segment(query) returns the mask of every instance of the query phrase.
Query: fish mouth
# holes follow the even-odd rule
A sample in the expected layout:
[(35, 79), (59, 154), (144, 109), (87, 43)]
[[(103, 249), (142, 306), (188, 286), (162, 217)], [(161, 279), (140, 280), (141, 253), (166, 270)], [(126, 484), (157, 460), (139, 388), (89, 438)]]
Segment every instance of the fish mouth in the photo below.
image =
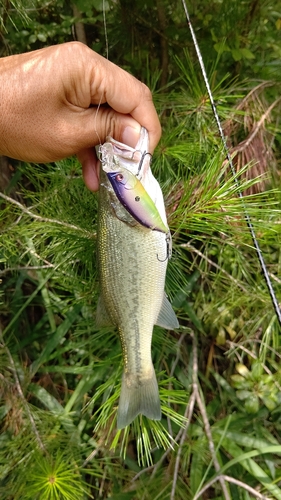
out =
[(132, 173), (140, 179), (147, 172), (150, 165), (151, 155), (149, 152), (149, 140), (147, 128), (141, 127), (139, 139), (135, 148), (133, 148), (127, 145), (117, 141), (110, 136), (106, 137), (106, 142), (98, 147), (98, 156), (102, 163), (102, 167), (105, 172), (108, 173), (116, 171), (116, 166), (118, 165), (130, 170)]
[(149, 144), (149, 140), (147, 128), (141, 127), (139, 138), (135, 148), (129, 146), (117, 141), (109, 136), (106, 139), (106, 141), (112, 144), (113, 149), (115, 153), (119, 155), (123, 158), (132, 160), (138, 162), (144, 154), (148, 153)]

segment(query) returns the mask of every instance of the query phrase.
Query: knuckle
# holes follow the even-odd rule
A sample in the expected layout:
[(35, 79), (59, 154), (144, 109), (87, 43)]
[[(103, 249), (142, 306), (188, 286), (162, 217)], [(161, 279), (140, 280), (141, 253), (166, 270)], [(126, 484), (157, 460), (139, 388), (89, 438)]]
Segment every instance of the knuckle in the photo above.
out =
[(71, 59), (75, 62), (77, 62), (83, 60), (88, 57), (89, 53), (91, 49), (81, 42), (77, 41), (73, 41), (67, 43), (62, 46), (66, 53), (65, 55), (71, 57)]
[(152, 95), (151, 91), (146, 84), (142, 83), (142, 88), (143, 96), (145, 100), (150, 101), (152, 100)]
[(73, 51), (77, 51), (79, 52), (83, 51), (86, 47), (82, 42), (76, 41), (71, 41), (69, 45), (71, 46), (71, 50)]

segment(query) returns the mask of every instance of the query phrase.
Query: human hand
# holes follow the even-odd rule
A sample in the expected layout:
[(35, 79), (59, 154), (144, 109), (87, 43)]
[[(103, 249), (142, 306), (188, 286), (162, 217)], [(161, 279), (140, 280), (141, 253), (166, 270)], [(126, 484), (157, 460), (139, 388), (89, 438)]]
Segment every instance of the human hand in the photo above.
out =
[(98, 190), (98, 163), (93, 146), (104, 142), (107, 135), (134, 148), (137, 142), (141, 125), (149, 131), (151, 154), (160, 139), (161, 129), (158, 117), (153, 104), (150, 90), (143, 84), (128, 73), (79, 42), (71, 42), (19, 55), (15, 55), (0, 59), (0, 153), (23, 161), (42, 162), (55, 161), (76, 153), (82, 165), (84, 180), (89, 189)]

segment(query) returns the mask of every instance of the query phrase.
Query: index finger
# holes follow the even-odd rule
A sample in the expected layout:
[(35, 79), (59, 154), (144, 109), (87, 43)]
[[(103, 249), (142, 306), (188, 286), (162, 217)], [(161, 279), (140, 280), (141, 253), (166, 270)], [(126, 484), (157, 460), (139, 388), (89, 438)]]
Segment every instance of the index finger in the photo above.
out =
[(120, 113), (131, 115), (139, 124), (147, 129), (149, 134), (150, 148), (152, 153), (158, 143), (161, 136), (161, 126), (152, 98), (152, 94), (147, 86), (118, 66), (95, 53), (96, 57), (96, 63), (92, 73), (91, 84), (91, 103), (95, 104), (107, 102), (111, 108)]

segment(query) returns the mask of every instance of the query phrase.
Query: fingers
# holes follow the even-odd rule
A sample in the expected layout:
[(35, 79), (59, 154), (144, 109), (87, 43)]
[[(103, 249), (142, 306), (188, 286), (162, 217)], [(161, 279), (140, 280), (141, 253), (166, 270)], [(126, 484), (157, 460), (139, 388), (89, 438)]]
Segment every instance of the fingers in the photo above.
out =
[(149, 132), (151, 154), (161, 137), (161, 129), (158, 117), (152, 101), (152, 95), (148, 88), (128, 73), (82, 44), (74, 42), (46, 48), (26, 54), (22, 54), (2, 59), (0, 65), (0, 87), (5, 98), (1, 106), (0, 121), (0, 153), (26, 161), (43, 162), (54, 161), (77, 153), (83, 165), (85, 178), (91, 189), (96, 189), (97, 175), (97, 162), (92, 146), (105, 142), (107, 135), (134, 148), (139, 138), (140, 126), (144, 126)]
[[(117, 140), (134, 148), (139, 138), (140, 126), (133, 118), (119, 114), (118, 115), (114, 114), (114, 119), (110, 118), (112, 111), (108, 110), (101, 110), (102, 116), (98, 117), (98, 112), (89, 121), (89, 130), (88, 132), (91, 143), (92, 143), (94, 135), (99, 140), (94, 142), (100, 144), (105, 142), (107, 136), (109, 135), (113, 137)], [(99, 187), (99, 163), (94, 148), (83, 148), (77, 155), (78, 158), (82, 166), (82, 171), (85, 184), (92, 191), (97, 191)]]
[(84, 181), (88, 189), (92, 191), (97, 191), (99, 188), (99, 162), (93, 148), (89, 148), (80, 151), (77, 156), (82, 166), (82, 172)]
[(94, 64), (91, 73), (91, 102), (96, 105), (105, 102), (115, 111), (124, 115), (129, 115), (137, 122), (148, 130), (150, 141), (151, 154), (153, 152), (161, 136), (161, 127), (157, 113), (153, 103), (151, 91), (146, 86), (124, 70), (109, 61), (94, 53)]
[(143, 84), (130, 75), (126, 75), (126, 79), (118, 71), (118, 76), (115, 80), (115, 87), (113, 84), (107, 93), (107, 101), (110, 106), (117, 111), (124, 114), (130, 114), (139, 124), (147, 129), (149, 134), (150, 148), (152, 154), (161, 136), (161, 128), (158, 116), (152, 100), (152, 95), (149, 89)]
[(115, 112), (112, 108), (106, 107), (100, 107), (96, 108), (92, 107), (85, 111), (80, 117), (78, 129), (73, 129), (72, 137), (72, 141), (80, 141), (82, 133), (83, 134), (85, 141), (84, 147), (96, 145), (105, 142), (107, 136), (111, 136), (116, 140), (127, 144), (134, 148), (138, 140), (141, 126), (138, 122), (129, 115), (125, 115)]
[[(118, 120), (114, 120), (115, 128), (113, 124), (113, 120), (108, 120), (111, 125), (108, 130), (106, 126), (102, 126), (102, 123), (106, 124), (107, 120), (100, 120), (95, 123), (95, 134), (99, 139), (98, 143), (104, 143), (108, 134), (120, 141), (134, 148), (139, 138), (140, 129), (140, 125), (130, 117), (120, 115), (120, 124)], [(84, 181), (89, 190), (96, 191), (99, 187), (99, 163), (94, 148), (84, 148), (76, 155), (82, 165), (82, 169)], [(90, 134), (91, 140), (93, 140), (93, 130)], [(90, 126), (93, 127), (94, 120)]]
[[(67, 81), (72, 82), (67, 88), (67, 101), (77, 110), (83, 111), (83, 115), (91, 120), (94, 112), (95, 128), (99, 136), (93, 134), (90, 143), (87, 136), (87, 146), (103, 142), (108, 135), (112, 135), (117, 140), (122, 141), (123, 133), (128, 125), (128, 120), (131, 116), (131, 128), (135, 129), (139, 128), (135, 122), (144, 127), (148, 130), (150, 142), (150, 152), (153, 152), (161, 136), (161, 128), (157, 113), (152, 100), (152, 95), (147, 86), (122, 69), (85, 46), (76, 42), (64, 44), (65, 50), (71, 50), (71, 60), (76, 62), (70, 66), (71, 78)], [(93, 133), (93, 123), (86, 124), (88, 130)], [(127, 134), (130, 138), (132, 133)], [(89, 108), (90, 103), (93, 107)]]

